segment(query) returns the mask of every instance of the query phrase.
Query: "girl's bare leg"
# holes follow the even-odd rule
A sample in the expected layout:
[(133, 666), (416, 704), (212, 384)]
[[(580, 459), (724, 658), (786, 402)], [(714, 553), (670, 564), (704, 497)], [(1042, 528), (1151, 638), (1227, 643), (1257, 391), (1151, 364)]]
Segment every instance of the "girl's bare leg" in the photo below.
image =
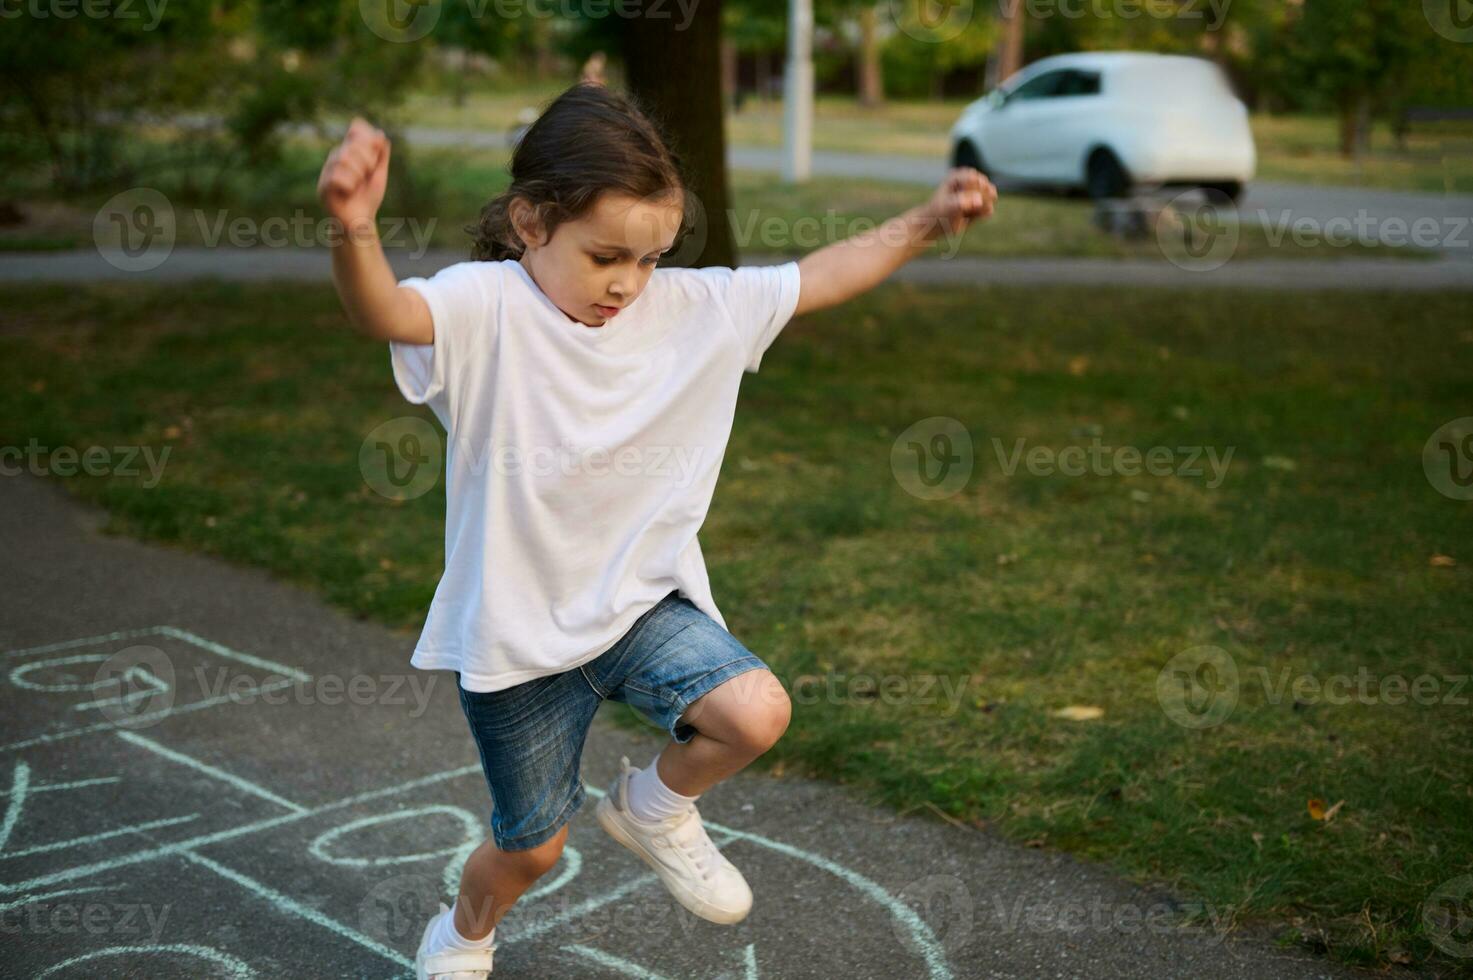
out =
[(463, 869), (459, 894), (454, 911), (454, 925), (459, 934), (472, 940), (486, 937), (509, 909), (538, 879), (555, 865), (566, 841), (569, 825), (564, 825), (554, 837), (537, 847), (520, 851), (500, 851), (490, 839), (472, 852)]
[(786, 692), (771, 670), (755, 669), (736, 675), (693, 702), (680, 720), (697, 728), (697, 734), (684, 744), (671, 740), (659, 755), (658, 771), (661, 781), (675, 793), (695, 797), (738, 772), (774, 745), (790, 722), (791, 704)]

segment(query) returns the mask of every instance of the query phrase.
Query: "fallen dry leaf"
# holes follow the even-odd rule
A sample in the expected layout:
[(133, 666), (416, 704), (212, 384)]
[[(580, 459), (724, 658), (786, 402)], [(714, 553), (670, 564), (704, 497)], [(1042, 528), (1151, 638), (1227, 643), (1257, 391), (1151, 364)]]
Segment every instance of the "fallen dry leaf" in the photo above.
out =
[(1097, 706), (1071, 705), (1052, 712), (1053, 716), (1062, 719), (1076, 721), (1093, 720), (1102, 717), (1104, 713), (1103, 709)]
[(1436, 554), (1430, 557), (1430, 565), (1434, 567), (1455, 567), (1456, 561), (1452, 556)]

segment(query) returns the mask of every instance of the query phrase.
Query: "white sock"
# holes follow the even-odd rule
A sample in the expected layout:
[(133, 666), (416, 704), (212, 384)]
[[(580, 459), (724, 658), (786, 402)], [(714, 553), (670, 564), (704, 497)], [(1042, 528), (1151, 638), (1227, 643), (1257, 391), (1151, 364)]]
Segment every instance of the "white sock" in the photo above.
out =
[(686, 811), (700, 796), (684, 796), (672, 790), (660, 779), (657, 769), (658, 754), (647, 766), (630, 777), (628, 789), (628, 806), (634, 817), (642, 822), (652, 822), (674, 816)]
[(461, 936), (454, 924), (454, 905), (450, 913), (442, 918), (433, 936), (430, 945), (432, 949), (449, 949), (472, 950), (490, 948), (495, 935), (495, 927), (485, 938), (474, 940)]

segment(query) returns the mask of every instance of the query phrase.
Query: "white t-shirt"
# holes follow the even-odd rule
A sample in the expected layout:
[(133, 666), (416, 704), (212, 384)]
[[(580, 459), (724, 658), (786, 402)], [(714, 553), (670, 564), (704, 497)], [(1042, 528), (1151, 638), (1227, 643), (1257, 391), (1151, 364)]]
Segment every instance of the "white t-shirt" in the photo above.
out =
[(431, 277), (402, 280), (425, 297), (434, 321), (434, 341), (429, 346), (389, 342), (394, 379), (407, 401), (428, 404), (447, 431), (445, 566), (411, 662), (416, 668), (457, 670), (468, 691), (493, 691), (579, 666), (611, 648), (640, 616), (675, 588), (725, 628), (712, 596), (697, 533), (708, 512), (732, 424), (742, 372), (757, 370), (764, 352), (797, 308), (800, 278), (796, 260), (776, 266), (656, 268), (640, 295), (601, 327), (588, 327), (564, 315), (517, 260), (457, 262)]

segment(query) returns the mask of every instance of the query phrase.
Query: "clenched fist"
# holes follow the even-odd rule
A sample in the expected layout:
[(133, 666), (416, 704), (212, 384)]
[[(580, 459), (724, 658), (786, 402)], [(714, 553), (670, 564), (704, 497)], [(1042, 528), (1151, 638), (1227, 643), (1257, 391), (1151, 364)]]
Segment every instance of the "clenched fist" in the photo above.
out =
[(385, 193), (391, 145), (384, 133), (360, 117), (355, 117), (341, 143), (330, 152), (319, 177), (318, 196), (327, 211), (350, 235), (373, 226)]
[(950, 170), (927, 204), (927, 210), (932, 219), (938, 223), (948, 236), (964, 230), (975, 220), (989, 218), (995, 209), (998, 192), (989, 179), (973, 167), (958, 167)]

